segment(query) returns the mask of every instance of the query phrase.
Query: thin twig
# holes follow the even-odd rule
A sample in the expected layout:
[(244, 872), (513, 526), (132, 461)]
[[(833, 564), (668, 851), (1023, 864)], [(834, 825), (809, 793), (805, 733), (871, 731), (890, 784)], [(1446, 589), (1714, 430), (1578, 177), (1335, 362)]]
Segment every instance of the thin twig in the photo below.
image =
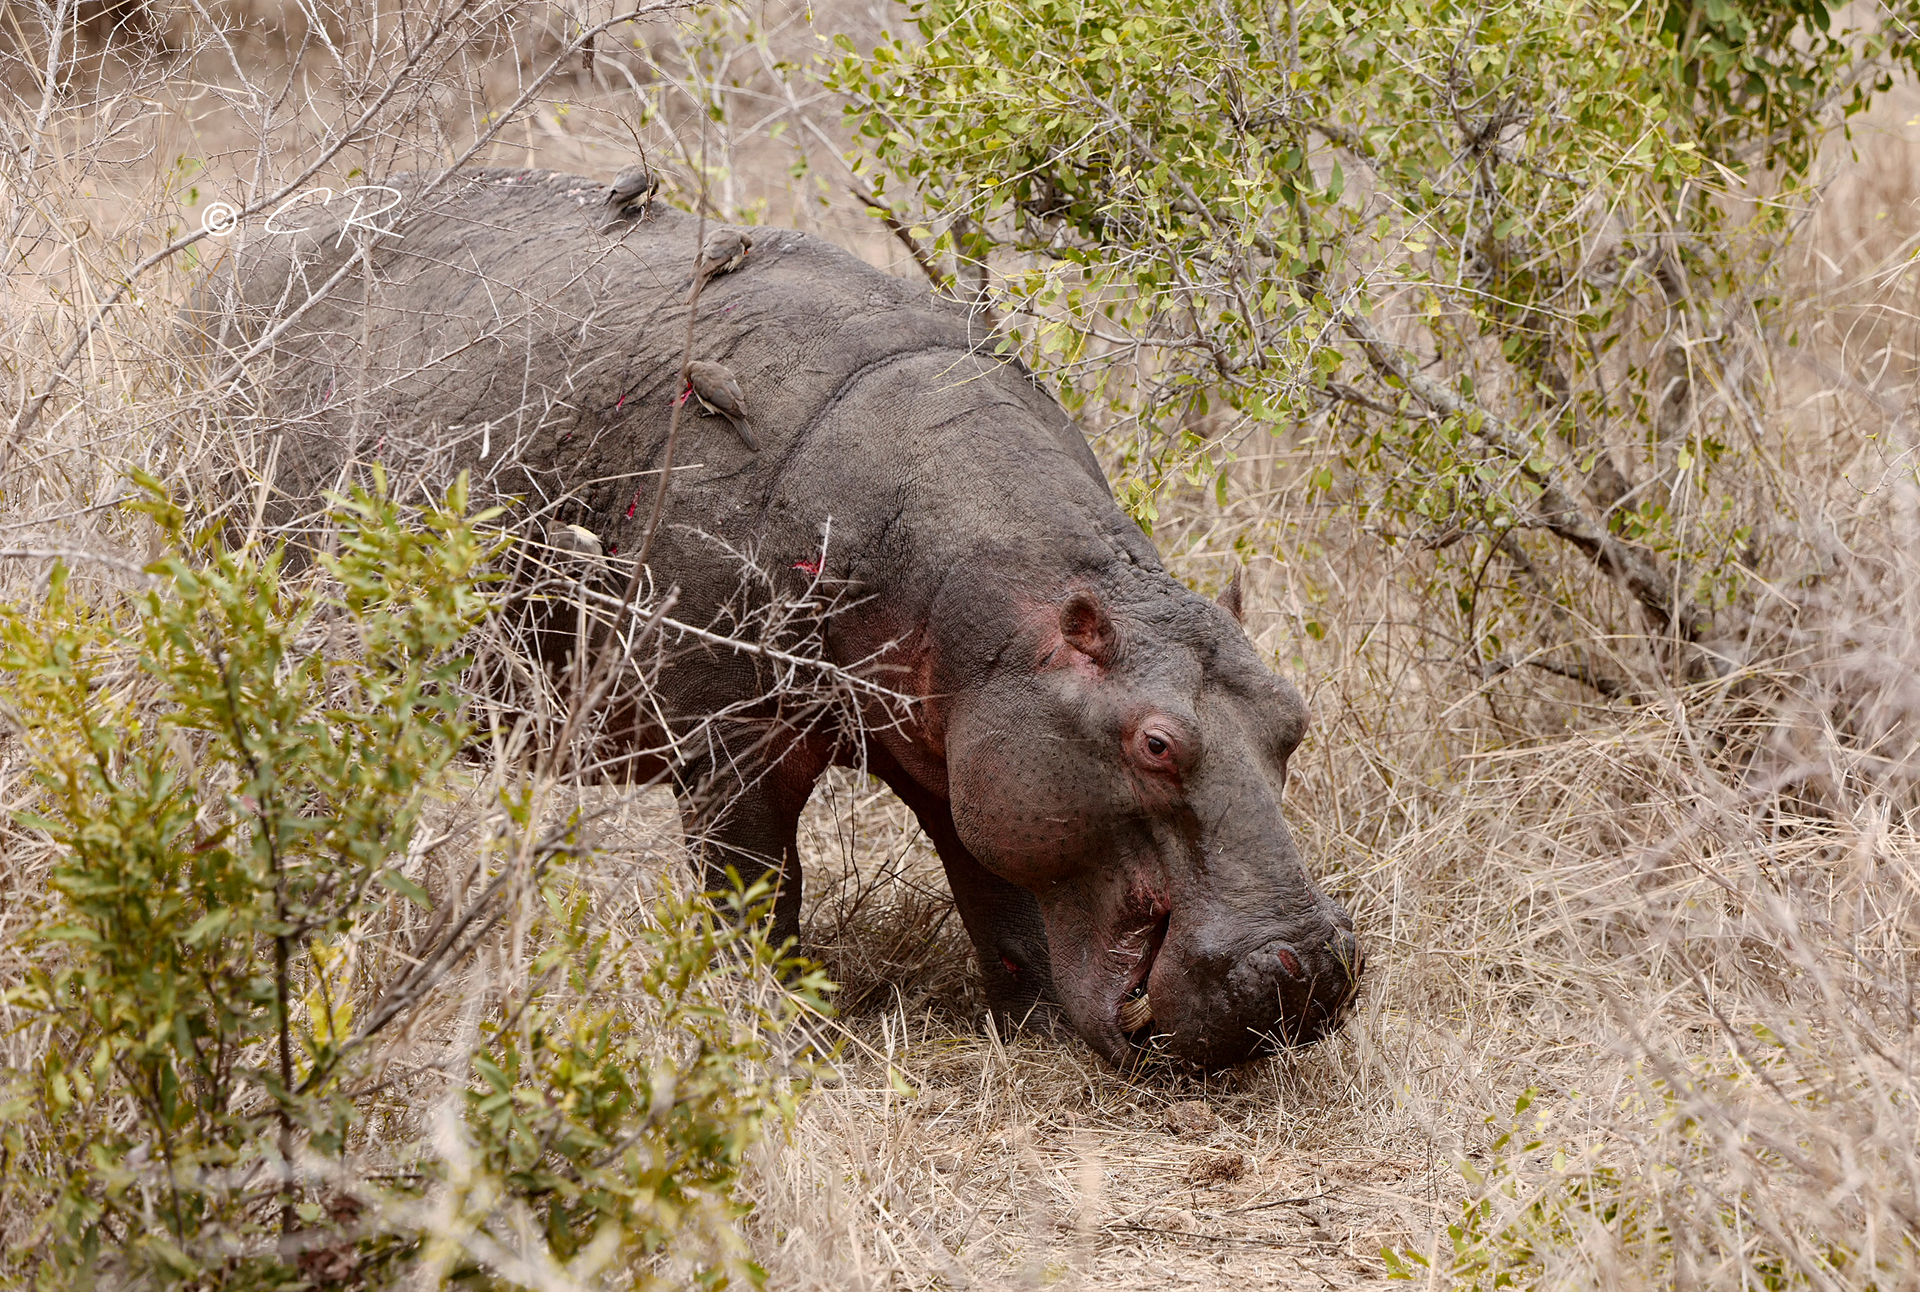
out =
[(100, 565), (151, 581), (155, 576), (143, 568), (129, 561), (79, 548), (59, 547), (42, 548), (0, 548), (0, 558), (82, 561)]

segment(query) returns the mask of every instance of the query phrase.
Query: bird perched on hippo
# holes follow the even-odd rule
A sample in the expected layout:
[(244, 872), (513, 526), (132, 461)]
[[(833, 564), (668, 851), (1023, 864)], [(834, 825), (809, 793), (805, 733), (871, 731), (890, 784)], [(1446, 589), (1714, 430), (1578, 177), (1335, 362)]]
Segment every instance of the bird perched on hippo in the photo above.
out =
[[(374, 272), (309, 308), (275, 341), (270, 413), (283, 430), (280, 490), (315, 497), (376, 451), (472, 472), (477, 489), (578, 527), (607, 553), (588, 567), (621, 574), (641, 545), (652, 490), (675, 423), (681, 444), (648, 565), (654, 588), (677, 587), (680, 622), (710, 623), (755, 596), (815, 605), (825, 657), (912, 698), (906, 713), (780, 705), (766, 657), (714, 647), (665, 657), (652, 705), (623, 717), (631, 778), (670, 777), (708, 875), (776, 878), (775, 933), (800, 933), (802, 870), (796, 826), (815, 781), (830, 764), (855, 765), (883, 779), (914, 812), (938, 851), (995, 1010), (1012, 1021), (1057, 1006), (1090, 1046), (1120, 1065), (1150, 1048), (1207, 1069), (1234, 1063), (1274, 1043), (1307, 1043), (1337, 1025), (1364, 964), (1349, 913), (1317, 887), (1289, 832), (1280, 799), (1308, 714), (1298, 691), (1265, 666), (1239, 623), (1238, 585), (1217, 604), (1169, 577), (1146, 535), (1119, 509), (1080, 430), (1018, 363), (1000, 356), (969, 313), (807, 234), (773, 229), (703, 248), (700, 221), (665, 206), (605, 234), (606, 184), (540, 171), (474, 171), (429, 189), (405, 177), (395, 231), (360, 248), (324, 225), (290, 238), (235, 241), (226, 309), (251, 337), (357, 256)], [(694, 353), (724, 373), (753, 425), (717, 435), (677, 411), (691, 309)], [(741, 553), (754, 553), (777, 582), (742, 580)], [(805, 599), (822, 585), (847, 592), (829, 603)]]
[(602, 223), (603, 231), (627, 215), (632, 208), (638, 207), (641, 215), (645, 214), (660, 186), (658, 175), (642, 161), (627, 167), (620, 172), (607, 188)]
[(759, 443), (746, 414), (744, 396), (735, 377), (724, 365), (703, 360), (694, 360), (688, 366), (688, 386), (686, 394), (694, 398), (706, 416), (722, 416), (731, 424), (749, 450), (759, 452)]
[(711, 231), (703, 240), (695, 265), (695, 276), (701, 288), (714, 277), (733, 272), (744, 265), (753, 248), (753, 238), (746, 230), (724, 226)]

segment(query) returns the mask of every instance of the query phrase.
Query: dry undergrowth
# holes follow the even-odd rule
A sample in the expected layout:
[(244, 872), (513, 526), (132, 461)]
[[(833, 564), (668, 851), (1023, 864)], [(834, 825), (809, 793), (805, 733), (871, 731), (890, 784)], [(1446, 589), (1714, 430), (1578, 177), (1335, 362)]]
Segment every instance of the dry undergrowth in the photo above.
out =
[[(1384, 1246), (1438, 1287), (1482, 1257), (1526, 1268), (1542, 1287), (1920, 1287), (1920, 1120), (1914, 1074), (1920, 686), (1920, 505), (1914, 459), (1916, 98), (1889, 95), (1842, 148), (1792, 274), (1798, 345), (1773, 344), (1766, 441), (1754, 450), (1755, 496), (1769, 499), (1755, 625), (1726, 679), (1617, 702), (1536, 673), (1470, 673), (1445, 646), (1445, 598), (1421, 596), (1421, 553), (1391, 548), (1308, 505), (1286, 442), (1241, 445), (1235, 499), (1224, 513), (1196, 499), (1166, 508), (1156, 537), (1178, 576), (1217, 586), (1235, 535), (1251, 534), (1250, 632), (1310, 696), (1316, 725), (1294, 768), (1289, 813), (1324, 882), (1347, 901), (1371, 950), (1362, 1002), (1344, 1033), (1324, 1044), (1210, 1077), (1110, 1071), (1070, 1037), (985, 1032), (966, 947), (932, 852), (891, 796), (848, 774), (823, 784), (806, 823), (810, 943), (844, 985), (841, 1079), (813, 1094), (749, 1173), (750, 1237), (776, 1288), (1368, 1286), (1387, 1279)], [(16, 396), (69, 337), (80, 276), (129, 259), (109, 232), (180, 221), (256, 160), (217, 49), (183, 63), (83, 57), (72, 74), (128, 115), (109, 137), (72, 123), (49, 195), (66, 204), (31, 246), (11, 249), (1, 361)], [(667, 80), (730, 99), (729, 127), (702, 135), (683, 101), (643, 124), (610, 55), (547, 99), (477, 159), (609, 174), (626, 159), (630, 126), (670, 152), (683, 199), (704, 146), (715, 208), (820, 230), (908, 276), (918, 270), (847, 194), (825, 141), (803, 140), (814, 168), (796, 181), (770, 126), (834, 129), (833, 106), (780, 100), (765, 51), (794, 45), (796, 9), (763, 19), (771, 38), (715, 68), (663, 24), (648, 35)], [(85, 392), (35, 428), (6, 479), (0, 550), (142, 555), (143, 534), (114, 509), (127, 465), (145, 465), (209, 506), (252, 505), (224, 473), (249, 460), (165, 363), (166, 320), (193, 267), (183, 259), (143, 280), (146, 301), (97, 338), (77, 369)], [(679, 864), (669, 800), (581, 790), (602, 807), (609, 892)], [(462, 72), (463, 104), (509, 100), (532, 55)], [(42, 594), (46, 561), (30, 554), (0, 560), (0, 596), (26, 603)], [(9, 834), (0, 873), (11, 893), (36, 891), (46, 862)], [(25, 801), (17, 741), (0, 736), (0, 808)], [(238, 66), (274, 67), (295, 36), (242, 41)], [(1595, 631), (1587, 646), (1639, 664), (1641, 644)], [(345, 91), (287, 125), (286, 143), (354, 96)], [(40, 102), (23, 96), (9, 110), (30, 125)]]

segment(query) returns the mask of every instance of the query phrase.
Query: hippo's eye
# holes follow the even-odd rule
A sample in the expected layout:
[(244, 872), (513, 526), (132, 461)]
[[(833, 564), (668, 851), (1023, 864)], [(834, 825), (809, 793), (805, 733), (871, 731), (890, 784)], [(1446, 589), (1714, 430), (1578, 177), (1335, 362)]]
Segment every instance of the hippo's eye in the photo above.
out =
[(1156, 760), (1166, 760), (1172, 755), (1172, 744), (1166, 737), (1159, 733), (1150, 731), (1144, 735), (1143, 742), (1144, 747), (1149, 756)]

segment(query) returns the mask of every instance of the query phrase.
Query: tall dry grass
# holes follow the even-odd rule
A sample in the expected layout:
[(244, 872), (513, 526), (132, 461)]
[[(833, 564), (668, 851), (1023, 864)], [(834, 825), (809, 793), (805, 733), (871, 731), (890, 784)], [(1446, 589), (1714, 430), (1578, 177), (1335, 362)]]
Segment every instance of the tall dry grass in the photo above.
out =
[[(1753, 380), (1704, 401), (1727, 428), (1754, 543), (1742, 556), (1751, 602), (1711, 682), (1666, 674), (1577, 560), (1496, 569), (1515, 616), (1579, 587), (1559, 622), (1566, 651), (1640, 683), (1616, 699), (1536, 668), (1493, 670), (1460, 655), (1461, 613), (1427, 551), (1383, 542), (1308, 492), (1315, 433), (1239, 443), (1231, 504), (1172, 498), (1154, 535), (1176, 574), (1209, 589), (1247, 559), (1251, 634), (1310, 696), (1316, 724), (1294, 767), (1289, 813), (1324, 882), (1346, 899), (1371, 950), (1360, 1008), (1337, 1038), (1210, 1077), (1112, 1072), (1069, 1036), (996, 1035), (987, 1024), (935, 858), (905, 811), (871, 783), (843, 774), (821, 786), (806, 823), (809, 941), (845, 987), (839, 1081), (814, 1093), (749, 1174), (749, 1237), (776, 1288), (1368, 1286), (1387, 1278), (1383, 1246), (1429, 1287), (1492, 1279), (1500, 1269), (1540, 1287), (1920, 1287), (1920, 1154), (1914, 985), (1920, 869), (1920, 486), (1916, 486), (1920, 97), (1902, 87), (1828, 150), (1826, 187), (1795, 237), (1779, 315), (1746, 329)], [(265, 5), (145, 10), (152, 30), (93, 31), (52, 64), (33, 10), (9, 9), (7, 279), (0, 320), (11, 413), (38, 389), (118, 274), (195, 221), (208, 200), (268, 190), (321, 148), (398, 59), (406, 11), (352, 6), (308, 19)], [(819, 29), (870, 33), (888, 11), (794, 6), (663, 18), (558, 75), (474, 159), (610, 175), (644, 141), (683, 202), (704, 198), (721, 217), (801, 224), (912, 277), (920, 271), (847, 189), (836, 105), (780, 66), (806, 57)], [(149, 537), (114, 504), (136, 464), (209, 511), (247, 512), (258, 458), (178, 354), (170, 320), (219, 245), (212, 239), (153, 268), (86, 344), (0, 482), (0, 595), (21, 604), (42, 596), (51, 551), (140, 559)], [(589, 10), (507, 8), (317, 179), (448, 160), (495, 123)], [(619, 873), (669, 874), (679, 864), (668, 802), (659, 794), (607, 805)], [(1, 825), (7, 891), (37, 893), (49, 859)], [(0, 735), (0, 807), (26, 803), (21, 734)], [(0, 955), (10, 956), (23, 902), (0, 907)], [(81, 564), (91, 580), (123, 580), (112, 564)], [(6, 1062), (32, 1037), (8, 1033)], [(297, 53), (311, 79), (284, 78)]]

